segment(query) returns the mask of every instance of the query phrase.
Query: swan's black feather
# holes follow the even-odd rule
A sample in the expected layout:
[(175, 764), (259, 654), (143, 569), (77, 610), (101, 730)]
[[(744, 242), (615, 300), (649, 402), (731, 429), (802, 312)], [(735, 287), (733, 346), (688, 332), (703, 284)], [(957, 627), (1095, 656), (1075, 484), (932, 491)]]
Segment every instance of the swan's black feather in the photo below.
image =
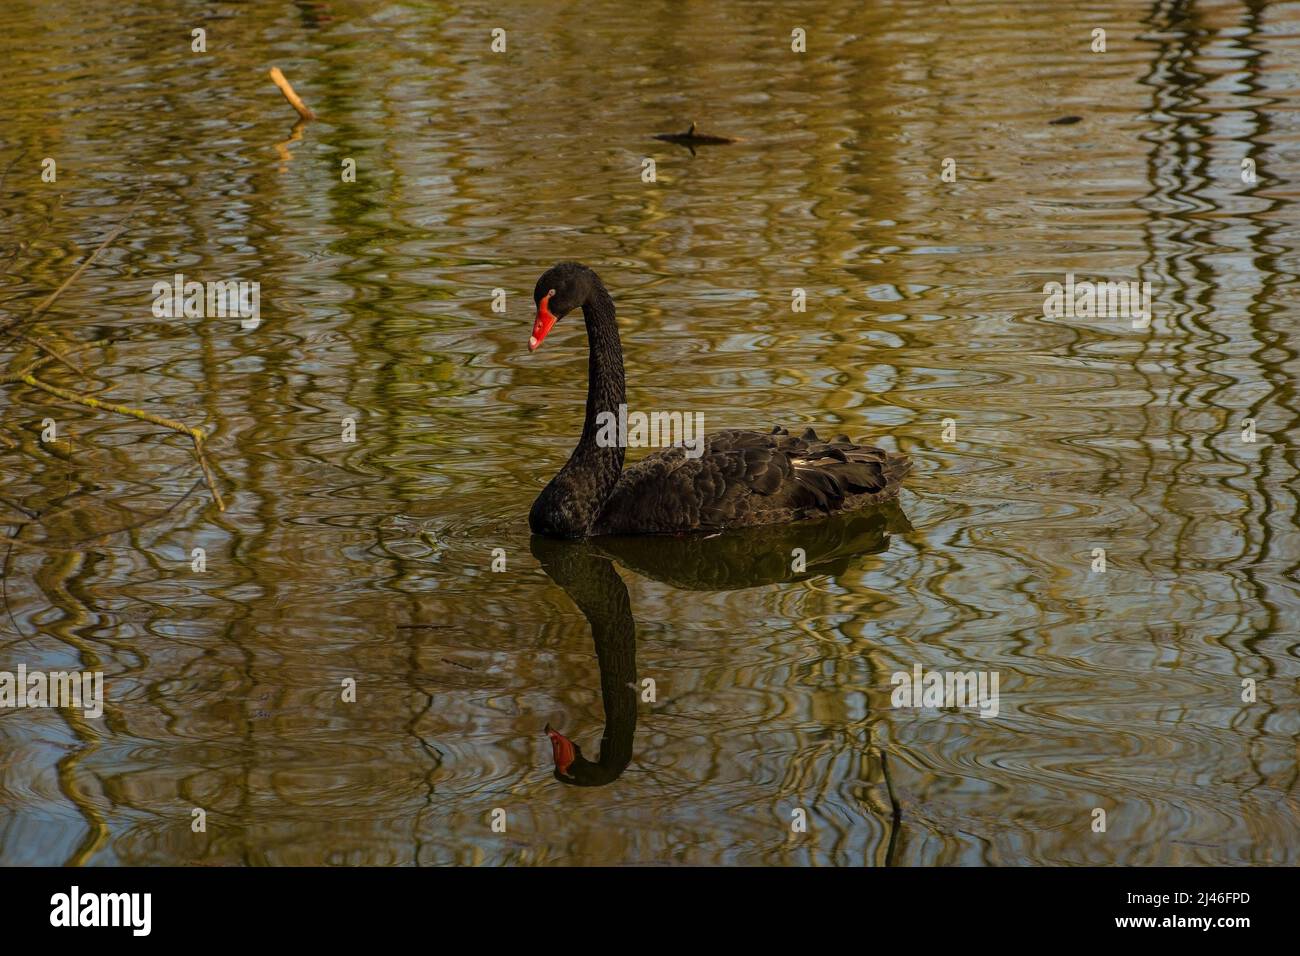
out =
[(685, 448), (675, 447), (649, 456), (623, 471), (592, 532), (596, 534), (662, 533), (717, 530), (785, 522), (855, 510), (893, 497), (912, 464), (907, 456), (844, 440), (823, 443), (810, 427), (798, 438), (779, 426), (768, 433), (732, 430), (705, 436), (703, 453), (697, 458), (689, 458)]

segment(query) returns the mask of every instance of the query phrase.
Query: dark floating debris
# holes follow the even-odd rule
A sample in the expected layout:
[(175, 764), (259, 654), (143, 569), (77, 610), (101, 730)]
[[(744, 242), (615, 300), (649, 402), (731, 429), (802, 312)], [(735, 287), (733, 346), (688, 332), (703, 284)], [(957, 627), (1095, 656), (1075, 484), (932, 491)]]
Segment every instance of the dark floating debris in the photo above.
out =
[(1082, 117), (1075, 115), (1066, 115), (1050, 121), (1049, 125), (1072, 125), (1081, 121)]
[(655, 134), (654, 139), (689, 147), (693, 153), (696, 146), (733, 144), (743, 141), (736, 138), (704, 134), (697, 132), (697, 125), (693, 120), (686, 132), (670, 134)]

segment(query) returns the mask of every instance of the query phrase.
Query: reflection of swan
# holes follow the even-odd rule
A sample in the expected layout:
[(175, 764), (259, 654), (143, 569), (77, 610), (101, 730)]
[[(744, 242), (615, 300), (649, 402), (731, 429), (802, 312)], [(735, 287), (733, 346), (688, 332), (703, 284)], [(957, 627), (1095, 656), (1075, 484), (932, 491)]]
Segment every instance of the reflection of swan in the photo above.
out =
[(552, 741), (556, 778), (562, 782), (582, 786), (600, 786), (614, 781), (631, 761), (637, 714), (635, 625), (626, 587), (608, 559), (583, 542), (568, 543), (533, 535), (530, 548), (547, 575), (564, 590), (590, 623), (601, 676), (601, 690), (606, 722), (599, 758), (594, 762), (587, 760), (575, 744), (547, 724), (546, 730)]
[(594, 546), (638, 574), (683, 590), (724, 591), (799, 580), (814, 576), (843, 574), (854, 555), (884, 551), (888, 546), (888, 535), (913, 530), (896, 501), (871, 509), (825, 519), (742, 530), (709, 536), (691, 535), (668, 537), (608, 537), (595, 540)]
[(713, 536), (603, 538), (598, 540), (566, 541), (533, 535), (530, 548), (547, 575), (564, 590), (590, 623), (598, 662), (606, 724), (597, 761), (586, 759), (578, 746), (548, 724), (545, 729), (552, 743), (556, 779), (574, 786), (601, 786), (612, 782), (622, 774), (632, 758), (637, 712), (635, 624), (626, 587), (612, 564), (611, 558), (642, 575), (680, 589), (723, 591), (798, 580), (814, 575), (844, 573), (854, 555), (884, 552), (888, 546), (888, 534), (911, 530), (906, 518), (896, 503), (866, 511), (788, 526), (763, 527)]

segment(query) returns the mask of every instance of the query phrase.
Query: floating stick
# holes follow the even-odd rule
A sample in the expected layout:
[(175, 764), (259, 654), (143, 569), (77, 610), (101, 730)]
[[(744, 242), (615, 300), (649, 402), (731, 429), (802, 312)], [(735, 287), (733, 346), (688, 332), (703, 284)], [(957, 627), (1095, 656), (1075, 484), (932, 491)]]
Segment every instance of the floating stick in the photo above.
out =
[(269, 72), (270, 77), (283, 94), (288, 102), (300, 115), (304, 120), (312, 120), (317, 118), (315, 113), (308, 107), (298, 95), (278, 67), (272, 67)]

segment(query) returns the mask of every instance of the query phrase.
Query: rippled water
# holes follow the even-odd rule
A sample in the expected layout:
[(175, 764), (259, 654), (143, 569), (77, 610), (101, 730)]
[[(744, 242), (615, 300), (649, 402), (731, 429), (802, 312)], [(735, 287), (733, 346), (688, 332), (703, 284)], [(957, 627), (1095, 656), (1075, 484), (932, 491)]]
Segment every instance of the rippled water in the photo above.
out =
[[(228, 510), (215, 509), (183, 437), (10, 383), (1, 389), (0, 472), (7, 534), (0, 668), (103, 670), (108, 704), (100, 721), (69, 710), (0, 710), (0, 859), (3, 863), (718, 863), (1298, 863), (1297, 776), (1296, 291), (1300, 4), (1252, 2), (961, 2), (401, 4), (303, 3), (6, 5), (0, 23), (0, 202), (0, 318), (28, 314), (108, 235), (146, 183), (127, 229), (29, 330), (72, 353), (92, 381), (52, 363), (45, 379), (205, 427)], [(703, 412), (708, 428), (809, 425), (901, 447), (917, 461), (897, 510), (811, 532), (827, 560), (787, 576), (783, 535), (614, 547), (530, 542), (526, 509), (577, 438), (587, 370), (581, 322), (564, 321), (535, 355), (526, 350), (535, 277), (566, 257), (594, 265), (618, 302), (633, 406)], [(1043, 285), (1069, 274), (1151, 282), (1155, 317), (1148, 331), (1120, 319), (1043, 318)], [(151, 284), (174, 275), (259, 280), (263, 323), (152, 317)], [(915, 667), (997, 673), (1001, 712), (891, 708), (891, 674)], [(548, 720), (595, 757), (608, 720), (603, 786), (566, 787), (552, 775)], [(690, 123), (745, 142), (692, 152), (649, 137)], [(301, 129), (265, 73), (281, 66), (321, 118)], [(7, 342), (9, 372), (38, 354)], [(209, 52), (190, 52), (190, 30), (203, 26)], [(40, 181), (41, 158), (57, 159), (57, 183)], [(794, 27), (807, 29), (807, 54), (790, 51)], [(1093, 28), (1107, 29), (1107, 52), (1089, 51)], [(207, 810), (207, 833), (191, 832), (192, 809)], [(507, 30), (506, 53), (489, 50), (494, 27)]]

